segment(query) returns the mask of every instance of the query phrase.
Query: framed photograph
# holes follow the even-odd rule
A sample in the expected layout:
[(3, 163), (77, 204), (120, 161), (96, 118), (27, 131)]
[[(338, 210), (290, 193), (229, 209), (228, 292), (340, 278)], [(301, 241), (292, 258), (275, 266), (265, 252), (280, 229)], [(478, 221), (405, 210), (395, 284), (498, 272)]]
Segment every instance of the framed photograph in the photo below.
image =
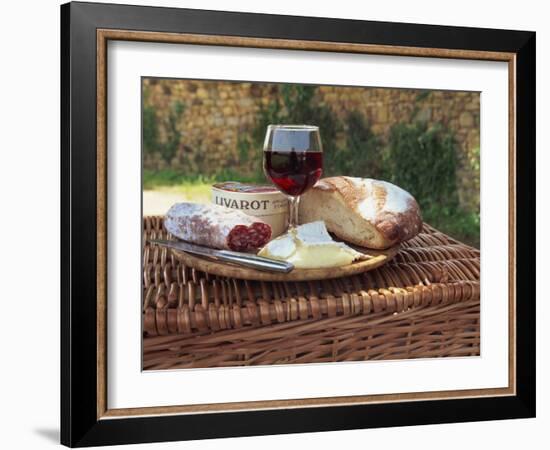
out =
[(535, 36), (533, 32), (102, 4), (76, 2), (61, 6), (62, 275), (61, 322), (61, 442), (71, 447), (535, 417)]

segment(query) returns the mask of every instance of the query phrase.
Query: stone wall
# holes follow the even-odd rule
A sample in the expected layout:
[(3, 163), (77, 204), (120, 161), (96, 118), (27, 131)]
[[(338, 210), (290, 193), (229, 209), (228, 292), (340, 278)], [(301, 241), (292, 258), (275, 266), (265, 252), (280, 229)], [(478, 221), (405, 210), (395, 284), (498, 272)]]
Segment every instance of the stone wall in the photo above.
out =
[[(191, 173), (203, 172), (208, 175), (235, 164), (239, 161), (239, 136), (252, 130), (261, 107), (266, 107), (275, 99), (279, 92), (277, 84), (244, 82), (240, 83), (207, 81), (162, 79), (143, 79), (145, 105), (154, 108), (159, 124), (159, 141), (166, 139), (166, 123), (176, 101), (185, 107), (176, 124), (176, 129), (180, 136), (179, 146), (173, 160), (167, 163), (158, 155), (146, 155), (144, 162), (145, 169), (158, 170), (169, 167)], [(316, 94), (318, 103), (330, 107), (336, 116), (343, 119), (348, 113), (355, 110), (363, 114), (371, 125), (373, 132), (385, 138), (393, 124), (410, 120), (414, 108), (417, 112), (416, 117), (432, 123), (441, 122), (453, 131), (460, 147), (458, 175), (460, 203), (469, 210), (479, 210), (479, 177), (474, 168), (479, 160), (479, 92), (423, 91), (408, 89), (320, 86)]]

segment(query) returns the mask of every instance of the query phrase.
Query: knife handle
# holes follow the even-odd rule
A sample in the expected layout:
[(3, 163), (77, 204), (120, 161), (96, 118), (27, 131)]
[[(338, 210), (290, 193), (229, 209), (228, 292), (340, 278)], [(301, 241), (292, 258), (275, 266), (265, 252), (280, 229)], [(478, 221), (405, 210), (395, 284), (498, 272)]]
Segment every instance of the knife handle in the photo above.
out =
[(275, 260), (259, 256), (244, 254), (225, 250), (216, 251), (216, 258), (223, 261), (237, 264), (248, 267), (253, 269), (284, 273), (288, 273), (293, 270), (294, 266), (293, 264), (288, 262)]

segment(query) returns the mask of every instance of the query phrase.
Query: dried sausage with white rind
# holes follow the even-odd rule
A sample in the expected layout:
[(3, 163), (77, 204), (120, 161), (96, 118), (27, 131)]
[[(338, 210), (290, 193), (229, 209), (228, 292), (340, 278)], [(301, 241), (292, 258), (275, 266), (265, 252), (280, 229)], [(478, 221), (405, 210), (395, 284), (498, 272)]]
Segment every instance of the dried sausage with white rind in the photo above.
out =
[(237, 251), (252, 251), (265, 245), (271, 238), (271, 226), (257, 218), (248, 215), (240, 211), (223, 207), (218, 205), (205, 205), (196, 203), (184, 202), (173, 205), (167, 213), (164, 222), (165, 229), (173, 235), (185, 241), (204, 246), (220, 249), (227, 249)]

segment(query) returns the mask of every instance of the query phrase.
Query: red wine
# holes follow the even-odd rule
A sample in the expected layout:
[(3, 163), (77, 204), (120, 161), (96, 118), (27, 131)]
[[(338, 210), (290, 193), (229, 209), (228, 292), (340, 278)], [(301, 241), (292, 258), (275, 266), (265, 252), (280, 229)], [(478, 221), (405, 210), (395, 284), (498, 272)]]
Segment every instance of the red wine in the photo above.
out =
[(264, 152), (264, 172), (278, 188), (288, 195), (297, 196), (302, 194), (316, 183), (321, 176), (323, 164), (321, 152), (311, 152), (281, 151), (273, 150)]

